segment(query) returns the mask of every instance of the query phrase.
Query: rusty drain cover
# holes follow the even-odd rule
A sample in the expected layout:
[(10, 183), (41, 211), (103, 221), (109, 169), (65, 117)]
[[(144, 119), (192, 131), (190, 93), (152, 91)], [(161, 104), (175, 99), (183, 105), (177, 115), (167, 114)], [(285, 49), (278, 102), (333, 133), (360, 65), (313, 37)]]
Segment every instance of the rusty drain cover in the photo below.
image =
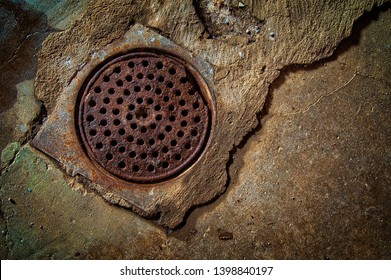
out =
[(80, 93), (77, 122), (81, 138), (88, 155), (107, 171), (116, 176), (129, 181), (148, 183), (162, 181), (178, 174), (194, 162), (205, 146), (210, 126), (210, 112), (202, 92), (204, 88), (196, 81), (201, 77), (182, 61), (171, 55), (152, 52), (134, 52), (112, 59), (94, 71), (91, 78), (85, 82), (85, 86)]

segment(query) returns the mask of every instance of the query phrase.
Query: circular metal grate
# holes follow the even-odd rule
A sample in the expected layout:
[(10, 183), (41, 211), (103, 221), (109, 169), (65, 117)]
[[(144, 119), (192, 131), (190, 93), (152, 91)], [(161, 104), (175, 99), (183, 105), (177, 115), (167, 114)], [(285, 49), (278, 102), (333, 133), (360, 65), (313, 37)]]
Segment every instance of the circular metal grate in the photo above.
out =
[(98, 70), (92, 78), (88, 81), (85, 89), (81, 94), (78, 120), (79, 130), (88, 154), (105, 169), (111, 173), (123, 179), (138, 182), (157, 182), (176, 175), (187, 167), (195, 160), (202, 150), (207, 140), (210, 123), (210, 112), (194, 73), (180, 60), (169, 55), (150, 52), (137, 52), (124, 55), (111, 60)]

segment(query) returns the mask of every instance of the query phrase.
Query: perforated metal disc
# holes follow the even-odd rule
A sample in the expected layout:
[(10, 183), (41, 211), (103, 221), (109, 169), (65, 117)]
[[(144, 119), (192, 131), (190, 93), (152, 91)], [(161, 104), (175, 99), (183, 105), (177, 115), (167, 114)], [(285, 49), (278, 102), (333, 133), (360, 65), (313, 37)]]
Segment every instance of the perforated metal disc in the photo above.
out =
[(89, 156), (110, 173), (125, 180), (139, 182), (158, 182), (177, 175), (195, 161), (204, 147), (208, 136), (210, 124), (210, 113), (205, 99), (192, 70), (187, 67), (181, 60), (172, 56), (153, 52), (137, 52), (118, 57), (108, 62), (99, 69), (95, 70), (95, 74), (86, 84), (85, 90), (81, 94), (79, 108), (78, 125), (83, 143)]

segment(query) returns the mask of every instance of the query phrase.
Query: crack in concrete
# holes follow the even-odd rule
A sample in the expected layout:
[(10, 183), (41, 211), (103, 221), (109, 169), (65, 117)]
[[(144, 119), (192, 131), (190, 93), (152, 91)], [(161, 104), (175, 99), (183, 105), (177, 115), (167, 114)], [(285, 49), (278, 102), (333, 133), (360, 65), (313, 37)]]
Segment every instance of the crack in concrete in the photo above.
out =
[(49, 30), (46, 30), (42, 31), (37, 31), (29, 34), (25, 36), (25, 37), (19, 44), (15, 49), (15, 50), (12, 55), (11, 58), (8, 59), (2, 67), (0, 67), (0, 70), (2, 70), (8, 66), (16, 57), (18, 52), (30, 37), (40, 33), (45, 33)]
[(300, 114), (304, 114), (308, 112), (311, 108), (317, 105), (321, 100), (325, 98), (333, 95), (342, 89), (350, 84), (358, 74), (356, 72), (348, 81), (339, 87), (332, 91), (328, 93), (323, 94), (318, 97), (316, 101), (311, 104), (304, 110), (299, 110), (295, 112), (286, 114), (278, 114), (278, 116), (282, 116), (282, 117)]

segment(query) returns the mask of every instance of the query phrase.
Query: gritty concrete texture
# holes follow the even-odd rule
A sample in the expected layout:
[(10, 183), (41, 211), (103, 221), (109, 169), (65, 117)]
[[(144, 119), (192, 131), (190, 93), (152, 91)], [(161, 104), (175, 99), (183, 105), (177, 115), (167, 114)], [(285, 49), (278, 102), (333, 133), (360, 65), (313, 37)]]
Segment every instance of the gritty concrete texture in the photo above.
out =
[(9, 144), (2, 150), (1, 157), (1, 162), (0, 169), (7, 168), (5, 167), (9, 166), (12, 161), (15, 157), (17, 153), (20, 149), (20, 143), (16, 142), (14, 142)]
[[(215, 67), (214, 86), (220, 118), (216, 148), (220, 157), (213, 163), (223, 165), (223, 172), (214, 174), (227, 190), (214, 201), (188, 212), (181, 227), (175, 230), (166, 230), (126, 209), (110, 205), (94, 193), (86, 190), (82, 178), (65, 175), (56, 163), (27, 144), (1, 175), (1, 258), (108, 259), (334, 259), (390, 259), (391, 245), (391, 193), (390, 104), (390, 36), (391, 16), (389, 3), (366, 14), (357, 21), (350, 38), (344, 40), (333, 56), (311, 65), (297, 67), (294, 63), (309, 63), (330, 55), (341, 40), (350, 34), (353, 23), (362, 12), (371, 8), (373, 3), (348, 1), (343, 4), (326, 2), (322, 8), (330, 17), (316, 30), (333, 31), (322, 49), (315, 32), (309, 32), (310, 41), (303, 37), (297, 41), (284, 32), (303, 18), (295, 36), (299, 36), (323, 20), (315, 5), (308, 4), (313, 15), (282, 1), (261, 6), (261, 1), (248, 1), (245, 5), (267, 24), (281, 20), (275, 30), (262, 27), (259, 35), (254, 29), (238, 39), (232, 32), (249, 18), (239, 11), (235, 16), (237, 26), (226, 30), (211, 25), (217, 17), (203, 17), (202, 27), (198, 29), (197, 13), (202, 13), (202, 9), (194, 7), (194, 17), (176, 18), (177, 23), (162, 19), (171, 8), (169, 3), (159, 5), (139, 4), (144, 12), (134, 19), (145, 25), (154, 28), (181, 46), (201, 56)], [(62, 74), (47, 72), (46, 78), (58, 82), (45, 89), (36, 79), (37, 94), (52, 112), (57, 98), (50, 93), (67, 84), (75, 73), (62, 67)], [(66, 31), (54, 34), (46, 42), (40, 58), (42, 65), (53, 64), (61, 65), (61, 55), (56, 53), (56, 42), (61, 36), (67, 41), (78, 28), (71, 28)], [(92, 36), (86, 41), (80, 40), (80, 45), (97, 43), (103, 46), (115, 38), (103, 35), (102, 39)], [(91, 9), (79, 24), (98, 14), (97, 10)], [(184, 3), (179, 10), (184, 13), (191, 7)], [(303, 41), (303, 54), (294, 47)], [(266, 94), (269, 85), (254, 85), (270, 81), (270, 92)], [(43, 77), (44, 69), (40, 69), (37, 77)], [(199, 30), (199, 37), (192, 36), (194, 30)], [(267, 79), (260, 78), (259, 73), (266, 73)], [(297, 43), (288, 48), (290, 39)], [(238, 50), (238, 57), (228, 48)], [(284, 24), (290, 17), (293, 25)], [(224, 8), (224, 1), (215, 1), (219, 4)], [(103, 11), (111, 7), (101, 5)], [(81, 50), (80, 55), (88, 60)], [(185, 26), (181, 22), (193, 23)]]
[[(36, 110), (37, 104), (42, 104), (34, 99), (34, 82), (38, 59), (38, 52), (43, 41), (50, 32), (67, 28), (86, 6), (86, 0), (82, 1), (65, 0), (61, 1), (52, 1), (48, 0), (32, 1), (2, 0), (0, 4), (0, 60), (2, 60), (0, 82), (1, 93), (0, 98), (0, 126), (2, 130), (0, 137), (0, 150), (4, 148), (8, 143), (16, 141), (25, 142), (35, 133), (34, 129), (38, 126), (44, 117), (45, 107)], [(15, 120), (19, 124), (14, 124)], [(23, 109), (19, 110), (22, 105)]]
[[(283, 67), (295, 63), (308, 63), (329, 56), (341, 40), (349, 35), (354, 20), (375, 4), (381, 4), (383, 1), (353, 1), (337, 4), (333, 1), (297, 2), (295, 6), (276, 7), (276, 14), (290, 12), (289, 21), (280, 17), (263, 18), (261, 21), (251, 20), (261, 8), (251, 7), (246, 13), (247, 17), (240, 13), (236, 16), (233, 11), (243, 8), (231, 6), (236, 2), (211, 1), (206, 10), (202, 8), (202, 1), (183, 1), (178, 5), (175, 1), (159, 2), (153, 1), (131, 2), (93, 1), (82, 17), (70, 28), (62, 32), (50, 34), (43, 45), (40, 56), (36, 82), (36, 95), (45, 105), (49, 112), (56, 112), (49, 118), (58, 119), (58, 108), (67, 108), (67, 113), (61, 113), (62, 117), (74, 114), (62, 100), (68, 97), (74, 100), (72, 93), (76, 90), (75, 83), (79, 84), (86, 76), (86, 71), (91, 71), (90, 61), (94, 65), (95, 56), (100, 53), (107, 53), (106, 49), (115, 49), (116, 44), (123, 45), (128, 43), (130, 48), (139, 40), (129, 35), (135, 20), (154, 29), (188, 51), (192, 56), (200, 58), (212, 65), (212, 71), (215, 75), (211, 82), (212, 90), (215, 95), (216, 115), (212, 124), (211, 135), (208, 147), (197, 162), (196, 167), (170, 182), (171, 188), (152, 185), (148, 186), (150, 194), (133, 184), (125, 189), (119, 181), (117, 187), (102, 186), (100, 179), (94, 188), (112, 203), (131, 208), (146, 217), (157, 217), (157, 223), (172, 229), (179, 225), (192, 206), (205, 204), (225, 191), (228, 178), (226, 167), (230, 153), (241, 141), (245, 135), (258, 125), (256, 115), (261, 111), (268, 91), (268, 86), (276, 78)], [(215, 26), (215, 18), (205, 22), (206, 14), (229, 12), (228, 25), (233, 28), (228, 35), (221, 31), (222, 37), (208, 36), (209, 29), (225, 29), (225, 26)], [(41, 132), (51, 135), (45, 138), (38, 138), (33, 144), (45, 151), (37, 142), (50, 146), (57, 141), (51, 131), (46, 130), (54, 125), (49, 121)], [(243, 26), (253, 26), (256, 22), (260, 31), (253, 35), (242, 32)], [(308, 11), (304, 22), (299, 7), (306, 7)], [(73, 134), (71, 130), (71, 136), (66, 140), (73, 153)], [(78, 173), (80, 169), (71, 162), (67, 166), (74, 166), (71, 172)], [(237, 17), (237, 21), (230, 22), (230, 17)], [(319, 7), (326, 11), (319, 15)], [(297, 29), (306, 32), (292, 32)], [(102, 192), (107, 187), (109, 191)]]

